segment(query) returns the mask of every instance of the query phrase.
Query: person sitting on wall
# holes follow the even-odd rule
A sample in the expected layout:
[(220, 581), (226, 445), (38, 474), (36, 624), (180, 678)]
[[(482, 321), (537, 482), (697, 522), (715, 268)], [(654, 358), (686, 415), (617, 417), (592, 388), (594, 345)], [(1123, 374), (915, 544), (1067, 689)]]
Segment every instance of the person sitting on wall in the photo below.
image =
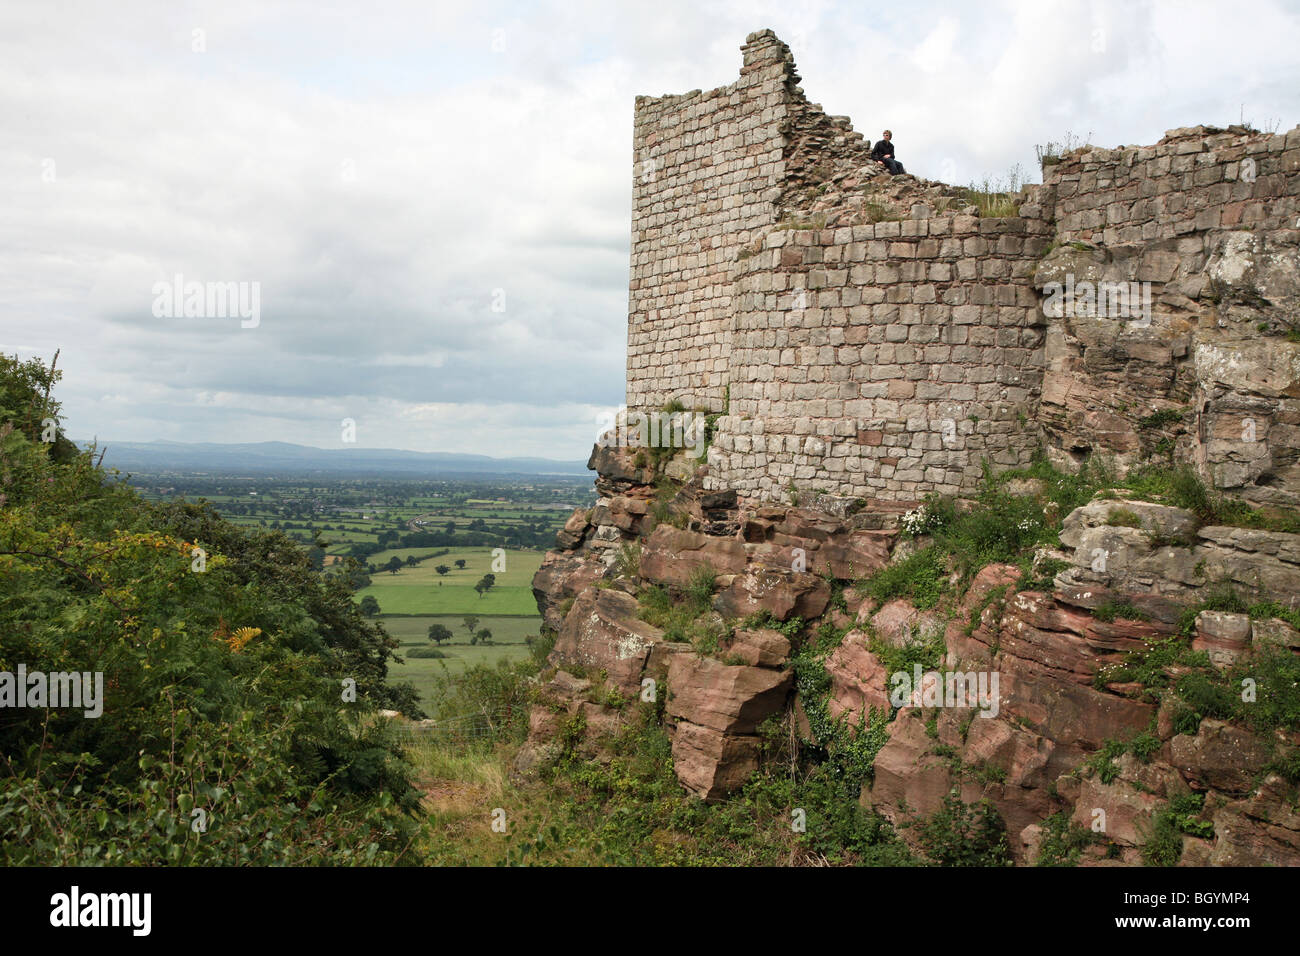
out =
[(885, 166), (890, 173), (895, 175), (906, 173), (903, 165), (894, 158), (894, 148), (891, 141), (893, 133), (889, 130), (884, 130), (882, 139), (876, 142), (872, 149), (871, 158), (875, 161)]

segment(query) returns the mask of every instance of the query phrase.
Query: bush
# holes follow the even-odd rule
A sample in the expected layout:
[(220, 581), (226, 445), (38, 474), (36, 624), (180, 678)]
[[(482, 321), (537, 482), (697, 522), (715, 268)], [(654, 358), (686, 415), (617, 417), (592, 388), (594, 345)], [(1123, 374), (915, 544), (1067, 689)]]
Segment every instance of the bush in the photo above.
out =
[(1085, 765), (1093, 769), (1102, 783), (1108, 785), (1112, 783), (1119, 776), (1120, 768), (1114, 761), (1125, 753), (1127, 748), (1125, 744), (1116, 740), (1106, 740), (1099, 751), (1093, 755), (1086, 761)]
[(1119, 619), (1135, 621), (1142, 621), (1149, 620), (1149, 615), (1127, 600), (1108, 600), (1097, 607), (1093, 612), (1093, 616), (1098, 620), (1109, 623)]
[(431, 647), (414, 647), (406, 652), (406, 657), (417, 659), (441, 659), (446, 657), (447, 655), (439, 649)]
[(1232, 717), (1236, 709), (1237, 699), (1220, 681), (1217, 676), (1212, 676), (1204, 673), (1194, 672), (1181, 676), (1175, 686), (1176, 692), (1200, 719), (1208, 718), (1226, 719)]
[(686, 590), (687, 598), (697, 611), (702, 613), (710, 607), (717, 576), (715, 569), (710, 564), (704, 564), (692, 570)]
[(1043, 838), (1040, 845), (1036, 865), (1042, 867), (1073, 866), (1078, 863), (1087, 847), (1101, 841), (1100, 834), (1072, 822), (1068, 811), (1060, 811), (1042, 821)]
[(1134, 738), (1129, 742), (1128, 749), (1138, 760), (1144, 763), (1149, 763), (1162, 746), (1161, 740), (1153, 732), (1145, 731)]
[(1199, 604), (1183, 611), (1179, 620), (1179, 633), (1186, 637), (1192, 637), (1196, 634), (1195, 620), (1200, 612), (1206, 610), (1234, 613), (1248, 613), (1249, 607), (1230, 585), (1214, 587), (1209, 590), (1205, 599)]
[[(1300, 731), (1300, 658), (1286, 649), (1270, 645), (1259, 646), (1249, 657), (1240, 659), (1231, 670), (1220, 695), (1216, 695), (1210, 703), (1216, 710), (1229, 705), (1239, 719), (1260, 734), (1269, 734), (1275, 730)], [(1255, 702), (1241, 701), (1242, 680), (1255, 680)], [(1218, 716), (1214, 714), (1206, 712), (1206, 716)]]
[(1145, 865), (1150, 866), (1171, 867), (1177, 865), (1181, 857), (1183, 848), (1182, 832), (1178, 829), (1171, 814), (1163, 812), (1154, 816), (1141, 851), (1142, 858)]
[(914, 634), (899, 647), (874, 637), (869, 642), (869, 650), (876, 655), (888, 674), (894, 674), (900, 672), (912, 673), (915, 665), (919, 665), (924, 672), (938, 668), (946, 651), (944, 632), (941, 627), (929, 634)]
[(536, 672), (536, 665), (530, 660), (516, 661), (500, 659), (493, 664), (474, 664), (458, 674), (435, 675), (430, 698), (435, 701), (431, 715), (436, 721), (457, 722), (457, 734), (481, 742), (522, 742), (528, 730), (529, 706), (532, 700), (532, 679)]
[[(403, 854), (418, 799), (399, 745), (374, 710), (385, 706), (419, 716), (413, 689), (389, 687), (386, 669), (397, 643), (357, 607), (346, 578), (319, 576), (303, 549), (279, 532), (239, 529), (204, 505), (179, 501), (153, 506), (96, 467), (92, 454), (30, 439), (24, 430), (34, 408), (52, 415), (43, 393), (58, 377), (47, 372), (34, 388), (31, 367), (0, 356), (0, 492), (6, 501), (0, 520), (0, 668), (102, 673), (108, 703), (99, 719), (85, 719), (80, 710), (23, 710), (0, 724), (0, 749), (8, 756), (0, 809), (0, 863), (228, 863), (394, 862)], [(215, 825), (200, 837), (190, 827), (193, 809), (211, 817)], [(206, 558), (201, 573), (192, 565), (199, 547)]]
[(899, 597), (909, 597), (918, 609), (930, 609), (937, 604), (947, 588), (948, 575), (943, 554), (937, 546), (932, 545), (897, 563), (886, 566), (870, 579), (867, 585), (867, 591), (875, 600), (883, 602)]
[(1216, 503), (1209, 490), (1190, 465), (1182, 465), (1174, 468), (1170, 478), (1170, 487), (1169, 496), (1175, 505), (1191, 511), (1203, 520), (1212, 521), (1215, 517), (1218, 510)]
[(1139, 419), (1137, 423), (1140, 429), (1160, 429), (1167, 425), (1182, 422), (1187, 412), (1186, 408), (1180, 409), (1164, 409)]
[(923, 823), (916, 824), (919, 841), (927, 858), (939, 866), (1009, 866), (1013, 863), (1004, 824), (991, 804), (986, 800), (970, 806), (961, 801), (957, 790), (953, 789), (945, 796), (941, 809)]
[(906, 536), (915, 537), (935, 533), (953, 525), (958, 517), (955, 504), (951, 498), (945, 498), (930, 494), (920, 506), (905, 513), (900, 520), (900, 526)]
[(1112, 508), (1108, 514), (1106, 524), (1110, 526), (1140, 528), (1142, 527), (1142, 522), (1140, 516), (1135, 512), (1130, 509), (1120, 508)]

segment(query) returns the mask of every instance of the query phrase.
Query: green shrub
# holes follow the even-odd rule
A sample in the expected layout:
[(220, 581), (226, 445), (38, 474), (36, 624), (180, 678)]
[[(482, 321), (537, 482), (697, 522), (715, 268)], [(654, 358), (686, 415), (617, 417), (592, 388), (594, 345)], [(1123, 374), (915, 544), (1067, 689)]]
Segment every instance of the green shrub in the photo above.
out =
[(1043, 837), (1040, 845), (1036, 865), (1044, 867), (1077, 865), (1087, 847), (1101, 841), (1101, 836), (1096, 832), (1072, 822), (1068, 811), (1060, 811), (1042, 820)]
[(1292, 626), (1300, 629), (1300, 611), (1291, 608), (1274, 601), (1261, 602), (1251, 606), (1247, 609), (1248, 615), (1253, 619), (1267, 620), (1273, 618), (1281, 619)]
[(1172, 637), (1149, 641), (1142, 649), (1128, 652), (1120, 663), (1099, 668), (1094, 679), (1094, 686), (1100, 689), (1113, 682), (1133, 682), (1143, 685), (1151, 696), (1158, 696), (1158, 692), (1170, 684), (1169, 672), (1173, 668), (1210, 668), (1209, 656), (1203, 652), (1193, 651), (1186, 640)]
[(1179, 633), (1186, 637), (1192, 637), (1196, 634), (1195, 620), (1199, 613), (1206, 610), (1233, 613), (1248, 613), (1249, 607), (1230, 584), (1209, 589), (1206, 598), (1194, 607), (1184, 609), (1179, 620)]
[(1171, 724), (1174, 735), (1194, 735), (1198, 732), (1201, 716), (1189, 707), (1183, 705), (1174, 711)]
[(1172, 798), (1167, 806), (1154, 817), (1141, 853), (1145, 864), (1149, 866), (1174, 866), (1182, 858), (1184, 833), (1204, 838), (1212, 837), (1214, 833), (1212, 822), (1198, 819), (1204, 805), (1204, 794), (1186, 793)]
[(1055, 586), (1055, 577), (1072, 566), (1069, 561), (1055, 558), (1050, 558), (1039, 562), (1036, 568), (1030, 567), (1025, 567), (1015, 586), (1015, 591), (1051, 591)]
[(698, 612), (702, 612), (710, 607), (716, 582), (717, 574), (714, 568), (706, 563), (694, 569), (691, 574), (686, 589), (686, 594), (688, 599)]
[[(1250, 656), (1242, 658), (1230, 669), (1219, 694), (1209, 704), (1217, 710), (1228, 705), (1240, 720), (1261, 735), (1270, 735), (1274, 730), (1300, 731), (1300, 658), (1287, 649), (1271, 645), (1264, 645), (1256, 648)], [(1250, 679), (1255, 682), (1255, 700), (1251, 702), (1241, 700), (1242, 681)], [(1202, 711), (1207, 716), (1219, 716), (1203, 709), (1206, 702), (1201, 699)], [(1195, 708), (1197, 703), (1188, 700)]]
[(1139, 419), (1137, 423), (1141, 429), (1160, 429), (1167, 425), (1181, 422), (1187, 413), (1187, 409), (1164, 409)]
[(875, 600), (883, 602), (900, 597), (910, 598), (916, 607), (923, 610), (935, 607), (947, 588), (948, 573), (943, 555), (939, 548), (933, 545), (915, 553), (902, 561), (883, 568), (867, 582), (867, 591)]
[(1162, 745), (1160, 738), (1150, 731), (1145, 731), (1134, 738), (1129, 743), (1127, 750), (1143, 763), (1149, 763), (1152, 758), (1160, 749)]
[(1109, 785), (1117, 778), (1120, 772), (1120, 768), (1114, 761), (1125, 753), (1127, 749), (1126, 745), (1119, 741), (1111, 739), (1104, 742), (1102, 748), (1084, 763), (1093, 769), (1102, 783)]
[(1183, 849), (1182, 831), (1178, 828), (1172, 815), (1166, 812), (1162, 812), (1154, 817), (1141, 850), (1142, 859), (1145, 865), (1150, 866), (1171, 867), (1177, 865), (1181, 857)]
[(1205, 793), (1190, 792), (1172, 797), (1169, 802), (1168, 811), (1172, 816), (1174, 825), (1182, 832), (1201, 837), (1213, 836), (1213, 822), (1197, 819), (1204, 809)]
[(915, 825), (918, 839), (927, 858), (939, 866), (1010, 866), (1012, 862), (1005, 826), (992, 805), (986, 800), (973, 805), (962, 803), (957, 790), (953, 788), (944, 798), (942, 807), (926, 821)]
[(1293, 785), (1300, 784), (1300, 748), (1291, 750), (1275, 760), (1269, 765), (1268, 769), (1278, 773)]
[(1224, 719), (1232, 717), (1236, 708), (1237, 700), (1216, 675), (1212, 676), (1201, 672), (1193, 672), (1181, 676), (1176, 683), (1175, 688), (1177, 695), (1201, 718), (1211, 718)]
[(888, 674), (901, 672), (912, 673), (915, 665), (920, 665), (923, 673), (938, 668), (946, 651), (946, 646), (943, 628), (939, 628), (928, 634), (914, 634), (900, 647), (874, 637), (868, 641), (869, 650), (878, 658)]
[(1191, 466), (1181, 465), (1173, 469), (1170, 480), (1170, 497), (1174, 505), (1191, 511), (1203, 520), (1209, 521), (1214, 519), (1218, 511), (1215, 500), (1207, 487)]
[(1142, 621), (1149, 620), (1149, 615), (1127, 600), (1108, 600), (1097, 607), (1093, 612), (1093, 616), (1097, 619), (1108, 623), (1120, 619), (1136, 621)]
[(1137, 528), (1142, 528), (1142, 521), (1139, 515), (1130, 509), (1120, 508), (1112, 508), (1108, 515), (1106, 523), (1109, 526), (1117, 526)]
[(535, 669), (540, 670), (545, 666), (548, 658), (558, 638), (558, 633), (547, 627), (543, 627), (540, 634), (529, 645), (530, 658)]
[[(6, 774), (0, 786), (0, 862), (7, 864), (217, 865), (395, 862), (406, 856), (419, 798), (394, 731), (374, 715), (381, 706), (422, 717), (411, 686), (390, 687), (386, 677), (398, 643), (362, 615), (346, 578), (318, 575), (307, 552), (279, 531), (244, 530), (224, 520), (203, 502), (149, 504), (60, 435), (51, 444), (39, 440), (40, 421), (58, 416), (58, 403), (44, 394), (59, 378), (39, 363), (0, 357), (0, 648), (0, 671), (25, 663), (38, 670), (103, 673), (108, 704), (96, 720), (65, 709), (12, 711), (0, 724)], [(201, 835), (190, 828), (195, 809), (217, 823)], [(197, 546), (207, 554), (202, 574), (192, 565)]]
[(530, 660), (511, 660), (503, 658), (490, 664), (484, 663), (471, 665), (461, 672), (434, 675), (430, 698), (434, 701), (430, 715), (437, 721), (455, 721), (457, 733), (479, 742), (522, 742), (527, 733), (529, 706), (533, 699), (533, 679), (538, 667)]

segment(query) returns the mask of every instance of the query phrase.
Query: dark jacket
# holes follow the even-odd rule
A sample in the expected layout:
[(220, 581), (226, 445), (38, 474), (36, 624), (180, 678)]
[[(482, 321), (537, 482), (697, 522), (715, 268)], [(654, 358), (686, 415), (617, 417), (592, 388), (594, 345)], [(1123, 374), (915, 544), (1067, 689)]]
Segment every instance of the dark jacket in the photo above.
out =
[(873, 160), (879, 161), (886, 158), (894, 159), (894, 148), (892, 142), (888, 140), (882, 139), (875, 143), (872, 149), (871, 156)]

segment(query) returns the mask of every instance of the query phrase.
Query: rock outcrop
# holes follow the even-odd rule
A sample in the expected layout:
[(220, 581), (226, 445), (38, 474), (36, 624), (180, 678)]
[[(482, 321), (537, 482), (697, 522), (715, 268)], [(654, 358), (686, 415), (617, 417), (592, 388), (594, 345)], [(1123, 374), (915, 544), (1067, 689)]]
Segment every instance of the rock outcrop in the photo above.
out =
[[(1044, 166), (1044, 182), (1012, 196), (983, 196), (873, 167), (864, 137), (804, 98), (789, 51), (769, 30), (748, 37), (740, 80), (720, 90), (638, 100), (628, 367), (629, 415), (671, 406), (699, 416), (703, 448), (619, 447), (613, 431), (591, 453), (598, 502), (571, 515), (532, 583), (540, 611), (557, 637), (517, 769), (531, 774), (554, 758), (557, 742), (619, 733), (628, 701), (654, 706), (669, 735), (679, 783), (706, 801), (723, 800), (763, 767), (767, 731), (820, 746), (871, 722), (878, 748), (858, 799), (915, 839), (905, 824), (938, 811), (950, 794), (987, 802), (1006, 827), (1015, 860), (1032, 864), (1049, 852), (1049, 828), (1080, 827), (1096, 838), (1081, 857), (1090, 866), (1168, 858), (1180, 839), (1183, 865), (1300, 865), (1295, 715), (1277, 663), (1299, 654), (1300, 532), (1300, 400), (1300, 129), (1275, 136), (1240, 127), (1173, 129), (1155, 146), (1073, 149)], [(929, 494), (968, 500), (992, 472), (1039, 463), (1041, 455), (1058, 474), (1003, 484), (999, 492), (1030, 500), (1025, 526), (1056, 532), (1006, 563), (945, 564), (924, 593), (862, 584), (913, 572)], [(1081, 505), (1045, 486), (1098, 464), (1118, 478), (1181, 463), (1182, 494), (1110, 489)], [(1260, 712), (1238, 707), (1254, 692), (1274, 695)]]

